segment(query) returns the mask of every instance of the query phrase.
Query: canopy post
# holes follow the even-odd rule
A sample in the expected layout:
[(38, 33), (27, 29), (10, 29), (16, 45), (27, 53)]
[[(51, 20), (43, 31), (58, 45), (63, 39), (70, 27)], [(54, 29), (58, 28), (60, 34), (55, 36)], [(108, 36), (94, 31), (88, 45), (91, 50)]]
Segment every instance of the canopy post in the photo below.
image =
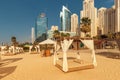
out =
[(62, 42), (61, 43), (61, 44), (63, 52), (63, 71), (66, 72), (68, 71), (68, 66), (67, 57), (67, 53), (66, 53), (69, 48), (69, 47), (71, 44), (73, 40), (66, 40), (66, 39)]
[(68, 67), (67, 56), (66, 52), (64, 52), (63, 55), (63, 71), (66, 72), (68, 71)]
[(40, 46), (38, 44), (37, 46), (39, 54), (41, 51), (40, 50)]
[(95, 50), (92, 50), (92, 54), (93, 64), (95, 66), (97, 66), (96, 58), (95, 54)]

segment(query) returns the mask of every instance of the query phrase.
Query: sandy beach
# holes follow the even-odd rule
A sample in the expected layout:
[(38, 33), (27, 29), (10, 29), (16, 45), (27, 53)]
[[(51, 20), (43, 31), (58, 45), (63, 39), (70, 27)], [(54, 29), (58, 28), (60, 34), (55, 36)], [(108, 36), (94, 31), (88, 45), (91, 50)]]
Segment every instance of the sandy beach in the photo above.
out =
[[(41, 57), (40, 54), (31, 54), (27, 53), (19, 54), (11, 56), (2, 56), (2, 61), (0, 63), (0, 80), (119, 80), (120, 78), (120, 60), (119, 55), (117, 55), (113, 50), (113, 52), (106, 52), (96, 51), (97, 64), (99, 65), (93, 69), (82, 70), (71, 72), (65, 73), (55, 66), (53, 64), (53, 56), (47, 57)], [(109, 55), (108, 53), (109, 53), (111, 54)]]

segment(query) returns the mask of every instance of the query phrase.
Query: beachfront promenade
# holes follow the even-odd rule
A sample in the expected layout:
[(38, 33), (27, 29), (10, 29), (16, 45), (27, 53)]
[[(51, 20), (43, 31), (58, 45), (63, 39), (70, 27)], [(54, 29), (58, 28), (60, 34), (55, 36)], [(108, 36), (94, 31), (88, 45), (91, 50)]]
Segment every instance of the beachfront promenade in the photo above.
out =
[(101, 55), (102, 53), (100, 55), (98, 54), (102, 51), (99, 51), (96, 56), (97, 60), (97, 62), (98, 66), (96, 68), (92, 69), (82, 70), (66, 73), (65, 73), (53, 65), (53, 56), (47, 57), (41, 57), (40, 54), (31, 54), (27, 53), (19, 54), (11, 56), (2, 56), (2, 61), (0, 63), (0, 80), (119, 80), (120, 78), (120, 59), (114, 59), (111, 57), (108, 58), (106, 55)]

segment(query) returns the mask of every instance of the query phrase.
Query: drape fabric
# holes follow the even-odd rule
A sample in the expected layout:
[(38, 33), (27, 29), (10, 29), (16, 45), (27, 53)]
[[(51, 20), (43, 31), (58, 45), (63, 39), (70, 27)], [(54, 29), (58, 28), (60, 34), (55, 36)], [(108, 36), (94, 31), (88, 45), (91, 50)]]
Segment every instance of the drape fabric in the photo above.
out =
[[(69, 40), (64, 39), (66, 40), (61, 41), (61, 45), (63, 53), (63, 61), (62, 68), (64, 72), (67, 72), (68, 71), (68, 67), (67, 56), (67, 52), (69, 48), (73, 41), (73, 39)], [(92, 40), (81, 40), (83, 43), (85, 45), (90, 49), (92, 50), (92, 57), (93, 65), (96, 66), (97, 66), (97, 64), (95, 54), (94, 45), (94, 41)], [(56, 61), (58, 60), (57, 53), (57, 52), (60, 48), (59, 44), (58, 46), (56, 42), (55, 47), (54, 60), (54, 65), (56, 65)], [(78, 54), (80, 52), (77, 53), (78, 55), (77, 58), (80, 59), (80, 54)]]
[(70, 46), (73, 41), (74, 40), (66, 40), (66, 39), (62, 41), (61, 44), (63, 52), (63, 71), (67, 72), (68, 70), (68, 66), (67, 57), (67, 53), (66, 53)]
[(56, 61), (58, 60), (57, 52), (60, 48), (60, 44), (59, 46), (56, 42), (55, 44), (54, 47), (55, 45), (54, 57), (54, 65), (56, 65)]
[(92, 40), (81, 40), (88, 48), (92, 50), (92, 54), (91, 58), (92, 56), (93, 65), (96, 66), (97, 66), (96, 58), (95, 54), (94, 45), (94, 41)]

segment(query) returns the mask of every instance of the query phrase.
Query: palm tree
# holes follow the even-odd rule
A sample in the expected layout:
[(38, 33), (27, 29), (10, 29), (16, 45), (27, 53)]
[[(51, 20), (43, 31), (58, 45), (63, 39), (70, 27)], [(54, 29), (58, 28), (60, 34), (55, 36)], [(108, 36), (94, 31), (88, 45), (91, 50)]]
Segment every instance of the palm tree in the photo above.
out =
[(63, 36), (64, 38), (64, 33), (63, 32), (60, 34), (62, 38)]
[(61, 35), (61, 38), (70, 37), (70, 34), (68, 33), (63, 33), (63, 32), (59, 35)]
[(12, 36), (11, 39), (12, 45), (15, 45), (16, 41), (16, 37), (14, 36)]
[(114, 36), (113, 33), (109, 32), (108, 33), (107, 35), (109, 39), (113, 39)]
[(11, 40), (13, 46), (18, 46), (19, 43), (17, 41), (15, 36), (13, 36), (12, 35)]
[(60, 38), (60, 32), (57, 30), (56, 29), (53, 33), (53, 36), (55, 39)]
[(91, 20), (87, 17), (83, 17), (81, 20), (81, 31), (85, 33), (85, 35), (89, 32), (91, 31), (90, 24), (91, 26)]
[(120, 32), (117, 32), (115, 35), (116, 40), (117, 39), (120, 39)]
[(68, 33), (65, 34), (67, 35), (65, 36), (70, 37), (70, 34)]

